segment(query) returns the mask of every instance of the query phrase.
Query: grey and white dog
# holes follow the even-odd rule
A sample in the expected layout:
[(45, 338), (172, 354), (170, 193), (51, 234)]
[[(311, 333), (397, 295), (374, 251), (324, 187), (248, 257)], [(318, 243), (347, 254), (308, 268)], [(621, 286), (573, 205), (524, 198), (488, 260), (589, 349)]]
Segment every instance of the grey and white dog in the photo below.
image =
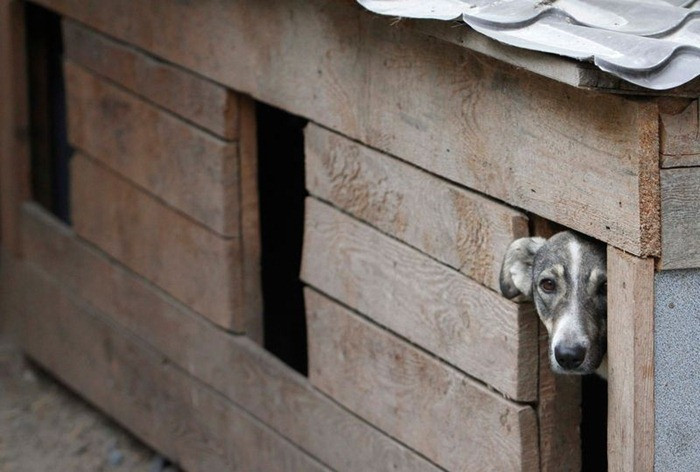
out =
[(541, 320), (549, 334), (549, 355), (552, 368), (556, 373), (571, 374), (589, 374), (595, 372), (607, 379), (606, 337), (607, 331), (607, 284), (605, 247), (574, 232), (565, 231), (546, 239), (539, 237), (522, 238), (511, 243), (505, 256), (500, 275), (501, 292), (509, 299), (532, 300)]

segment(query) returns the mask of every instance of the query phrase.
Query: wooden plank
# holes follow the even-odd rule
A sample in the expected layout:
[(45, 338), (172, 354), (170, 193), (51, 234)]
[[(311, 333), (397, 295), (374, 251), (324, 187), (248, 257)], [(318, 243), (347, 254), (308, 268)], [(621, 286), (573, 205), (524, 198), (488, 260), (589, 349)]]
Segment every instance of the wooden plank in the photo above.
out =
[(382, 30), (370, 30), (368, 42), (376, 47), (370, 61), (371, 79), (369, 124), (365, 139), (367, 143), (463, 185), (637, 254), (659, 254), (658, 140), (658, 117), (654, 104), (628, 101), (621, 98), (579, 91), (489, 61), (479, 56), (448, 48), (442, 43), (402, 34), (385, 26)]
[(65, 72), (68, 103), (69, 137), (70, 143), (178, 209), (222, 235), (237, 236), (239, 231), (239, 158), (237, 145), (223, 142), (111, 84), (71, 62), (65, 62)]
[(161, 0), (153, 4), (108, 2), (95, 0), (41, 0), (65, 14), (258, 99), (314, 121), (364, 143), (471, 188), (577, 230), (638, 255), (659, 255), (660, 249), (658, 174), (658, 111), (656, 103), (578, 90), (531, 74), (414, 31), (362, 11), (354, 2), (336, 2), (332, 0), (204, 3), (193, 9), (192, 5)]
[(73, 21), (64, 21), (63, 26), (64, 44), (66, 57), (97, 74), (114, 82), (134, 93), (227, 140), (232, 140), (238, 138), (238, 95), (233, 91), (184, 69), (159, 60), (123, 43), (111, 39)]
[(351, 414), (312, 387), (307, 379), (292, 370), (246, 337), (230, 336), (154, 286), (78, 238), (74, 232), (34, 205), (26, 205), (21, 226), (28, 261), (40, 268), (99, 311), (110, 315), (114, 322), (146, 340), (173, 362), (204, 382), (334, 469), (361, 472), (375, 469), (379, 463), (389, 469), (416, 472), (439, 470), (427, 461)]
[(30, 197), (31, 190), (29, 169), (30, 165), (29, 138), (29, 122), (25, 49), (24, 2), (13, 0), (0, 2), (0, 243), (12, 254), (21, 255), (21, 244), (19, 238), (19, 213), (21, 203)]
[(239, 129), (240, 195), (240, 223), (242, 243), (241, 251), (242, 257), (244, 311), (247, 322), (246, 335), (260, 344), (263, 345), (263, 309), (261, 271), (261, 245), (258, 184), (257, 120), (254, 101), (248, 97), (242, 96), (239, 101), (240, 107)]
[(147, 443), (192, 471), (322, 471), (330, 470), (198, 380), (182, 371), (142, 341), (120, 329), (61, 286), (61, 282), (25, 265), (21, 290), (15, 294), (20, 300), (21, 312), (12, 316), (24, 318), (25, 335), (22, 346), (30, 356)]
[(123, 178), (84, 155), (74, 155), (71, 164), (71, 196), (74, 228), (79, 235), (95, 244), (120, 261), (142, 275), (218, 325), (241, 333), (245, 328), (246, 322), (241, 309), (241, 262), (239, 238), (225, 239), (190, 220), (134, 186)]
[(695, 268), (700, 267), (700, 198), (700, 166), (689, 168), (665, 169), (661, 171), (661, 182), (662, 204), (661, 212), (662, 224), (662, 255), (658, 267), (663, 270), (671, 269)]
[(445, 360), (456, 367), (485, 382), (511, 398), (527, 401), (536, 400), (537, 344), (537, 319), (529, 306), (516, 304), (503, 298), (454, 270), (314, 199), (307, 199), (302, 275), (304, 281)]
[(698, 100), (666, 100), (660, 103), (660, 142), (661, 164), (663, 168), (696, 166), (700, 165), (700, 116), (698, 108)]
[(511, 241), (528, 235), (528, 220), (524, 214), (433, 176), (311, 123), (306, 130), (306, 184), (310, 193), (341, 208), (356, 217), (411, 245), (494, 290), (499, 291), (499, 271), (505, 253)]
[[(340, 3), (331, 0), (291, 1), (276, 0), (262, 3), (255, 1), (236, 2), (225, 4), (204, 3), (196, 7), (159, 0), (154, 3), (142, 4), (97, 0), (41, 0), (40, 3), (118, 40), (131, 44), (160, 58), (188, 69), (235, 90), (247, 93), (262, 101), (300, 115), (310, 116), (299, 111), (324, 108), (323, 113), (345, 128), (357, 124), (357, 104), (351, 105), (362, 85), (357, 79), (364, 68), (363, 57), (358, 57), (360, 7), (349, 2)], [(352, 45), (344, 51), (337, 48), (337, 40), (350, 40)], [(355, 90), (349, 96), (345, 90), (348, 86)], [(317, 86), (319, 77), (324, 86)], [(371, 15), (362, 13), (366, 20)]]
[(356, 413), (449, 470), (538, 470), (537, 433), (536, 415), (532, 407), (510, 402), (460, 373), (388, 332), (364, 320), (346, 309), (313, 291), (307, 289), (305, 293), (309, 334), (309, 375), (312, 383)]
[(635, 472), (652, 471), (654, 465), (654, 261), (650, 259), (639, 259), (609, 246), (607, 255), (608, 273), (608, 364), (609, 371), (608, 384), (608, 465), (610, 470)]
[[(550, 78), (575, 87), (585, 87), (584, 75), (588, 70), (585, 63), (568, 58), (515, 47), (491, 39), (464, 24), (457, 24), (440, 20), (410, 19), (403, 19), (408, 28), (427, 35), (494, 58), (519, 68), (523, 68), (542, 76)], [(595, 70), (603, 74), (597, 67)]]
[(489, 38), (464, 24), (457, 24), (440, 20), (404, 20), (412, 29), (485, 55), (515, 66), (572, 86), (606, 92), (623, 94), (697, 97), (700, 93), (700, 82), (696, 80), (669, 90), (654, 90), (635, 85), (600, 69), (591, 63), (551, 54), (511, 46)]
[[(546, 328), (540, 321), (539, 326), (539, 355), (537, 412), (539, 429), (540, 467), (541, 472), (580, 472), (582, 464), (581, 438), (580, 429), (582, 414), (581, 405), (582, 401), (581, 380), (579, 376), (554, 374), (551, 368), (549, 352), (549, 336)], [(565, 229), (537, 216), (530, 218), (532, 235), (548, 238)]]

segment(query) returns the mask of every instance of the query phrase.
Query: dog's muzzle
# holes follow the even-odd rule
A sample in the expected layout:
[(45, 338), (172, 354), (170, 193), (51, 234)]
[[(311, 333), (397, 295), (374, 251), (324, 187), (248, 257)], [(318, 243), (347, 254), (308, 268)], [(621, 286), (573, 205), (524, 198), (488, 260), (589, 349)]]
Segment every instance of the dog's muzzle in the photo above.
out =
[(587, 350), (582, 344), (567, 345), (561, 344), (556, 346), (555, 347), (554, 352), (556, 361), (563, 369), (572, 370), (582, 365), (586, 357)]

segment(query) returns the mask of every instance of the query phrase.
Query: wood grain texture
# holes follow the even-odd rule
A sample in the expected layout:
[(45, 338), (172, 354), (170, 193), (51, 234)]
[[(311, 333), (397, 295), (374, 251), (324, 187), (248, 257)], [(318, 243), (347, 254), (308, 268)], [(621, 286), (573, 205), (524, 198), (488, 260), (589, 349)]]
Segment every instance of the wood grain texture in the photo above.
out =
[(677, 96), (684, 97), (697, 97), (700, 93), (700, 81), (696, 80), (669, 90), (653, 90), (636, 85), (602, 70), (591, 63), (537, 51), (520, 48), (496, 41), (466, 26), (440, 20), (420, 20), (402, 19), (402, 23), (406, 23), (414, 30), (458, 45), (515, 66), (575, 87), (620, 94)]
[(608, 465), (610, 470), (636, 472), (653, 471), (654, 465), (654, 261), (650, 259), (639, 259), (609, 246), (607, 256), (608, 274)]
[(485, 382), (511, 398), (528, 401), (536, 399), (537, 345), (537, 318), (529, 307), (512, 303), (466, 277), (462, 274), (314, 199), (307, 199), (302, 275), (304, 281), (445, 360), (456, 367)]
[(653, 105), (626, 101), (620, 98), (572, 90), (562, 85), (507, 68), (462, 50), (452, 50), (443, 43), (406, 35), (384, 26), (381, 31), (370, 30), (368, 42), (376, 46), (370, 62), (372, 74), (370, 125), (364, 140), (374, 146), (463, 185), (635, 253), (659, 254), (658, 140), (658, 116)]
[(698, 100), (666, 100), (660, 104), (660, 142), (661, 164), (663, 168), (696, 166), (700, 165), (700, 116), (698, 106)]
[(662, 254), (659, 263), (659, 268), (663, 270), (669, 269), (700, 268), (700, 197), (700, 167), (663, 169), (661, 173), (661, 183), (662, 205), (661, 211), (662, 223)]
[(237, 145), (221, 141), (98, 77), (92, 73), (70, 62), (66, 62), (65, 67), (69, 128), (69, 139), (72, 145), (98, 160), (171, 205), (222, 235), (239, 236), (239, 158)]
[(240, 222), (242, 246), (241, 250), (242, 256), (244, 313), (247, 321), (246, 336), (263, 345), (263, 308), (261, 272), (261, 244), (258, 183), (257, 119), (256, 114), (255, 103), (251, 98), (242, 96), (239, 101), (240, 110), (239, 115), (239, 157), (240, 167), (239, 171), (240, 181)]
[[(577, 472), (581, 471), (582, 459), (580, 427), (582, 416), (581, 406), (582, 402), (581, 380), (580, 376), (555, 375), (551, 368), (549, 352), (549, 336), (545, 326), (539, 322), (539, 350), (538, 395), (537, 411), (539, 428), (540, 468), (541, 472)], [(533, 214), (530, 219), (532, 235), (548, 238), (565, 229)]]
[(63, 21), (63, 33), (65, 56), (72, 61), (148, 100), (225, 139), (232, 140), (238, 138), (238, 95), (233, 91), (184, 69), (162, 61), (125, 44), (109, 38), (73, 21)]
[(305, 293), (309, 334), (309, 375), (312, 383), (356, 413), (449, 470), (538, 470), (536, 414), (531, 407), (510, 402), (460, 373), (388, 332), (368, 322), (316, 292), (307, 289)]
[(660, 249), (658, 174), (658, 112), (656, 103), (584, 91), (534, 75), (406, 28), (362, 11), (355, 3), (326, 0), (205, 2), (196, 5), (160, 0), (148, 4), (86, 0), (41, 0), (45, 4), (105, 32), (265, 102), (304, 117), (454, 181), (577, 230), (638, 255), (659, 255)]
[(516, 47), (493, 40), (471, 28), (460, 25), (456, 27), (451, 23), (440, 20), (412, 19), (401, 19), (409, 28), (426, 35), (451, 43), (494, 58), (519, 68), (523, 68), (542, 76), (562, 82), (575, 87), (587, 86), (587, 75), (597, 72), (602, 76), (607, 74), (596, 68), (588, 68), (586, 63), (562, 57)]
[(306, 184), (310, 193), (325, 200), (465, 274), (480, 283), (499, 291), (498, 281), (501, 262), (510, 243), (514, 240), (528, 235), (527, 217), (522, 213), (454, 185), (311, 123), (306, 130)]
[(34, 205), (27, 205), (23, 214), (22, 227), (28, 261), (55, 278), (91, 306), (111, 317), (114, 322), (146, 340), (158, 351), (192, 375), (207, 384), (275, 430), (334, 469), (358, 472), (374, 471), (379, 463), (387, 469), (414, 472), (436, 472), (438, 468), (347, 411), (311, 386), (308, 381), (246, 337), (233, 336), (219, 329), (156, 287), (77, 237), (74, 232)]
[(0, 244), (12, 254), (21, 255), (21, 243), (19, 239), (19, 213), (22, 202), (30, 197), (30, 177), (29, 124), (25, 48), (24, 3), (16, 0), (0, 1)]
[(21, 311), (13, 316), (23, 318), (26, 334), (21, 345), (29, 355), (71, 387), (149, 444), (190, 471), (312, 471), (326, 471), (330, 470), (210, 388), (172, 364), (169, 360), (136, 337), (115, 326), (111, 321), (63, 288), (59, 281), (30, 266), (25, 266), (21, 289), (13, 295), (20, 298)]
[(73, 223), (77, 233), (132, 269), (139, 273), (218, 325), (240, 333), (245, 329), (246, 321), (241, 309), (241, 269), (240, 240), (223, 238), (168, 207), (95, 161), (82, 155), (74, 155), (71, 164), (71, 202)]

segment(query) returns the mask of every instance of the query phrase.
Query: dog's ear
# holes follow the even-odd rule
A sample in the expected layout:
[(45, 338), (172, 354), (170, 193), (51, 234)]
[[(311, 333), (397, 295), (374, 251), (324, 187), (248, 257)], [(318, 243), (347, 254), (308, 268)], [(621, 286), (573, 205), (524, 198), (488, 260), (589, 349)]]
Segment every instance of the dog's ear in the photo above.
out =
[(500, 285), (501, 291), (506, 298), (512, 299), (520, 295), (527, 299), (531, 299), (532, 293), (532, 268), (535, 255), (544, 244), (546, 240), (540, 237), (532, 237), (528, 238), (520, 238), (511, 243), (505, 255), (500, 274)]

